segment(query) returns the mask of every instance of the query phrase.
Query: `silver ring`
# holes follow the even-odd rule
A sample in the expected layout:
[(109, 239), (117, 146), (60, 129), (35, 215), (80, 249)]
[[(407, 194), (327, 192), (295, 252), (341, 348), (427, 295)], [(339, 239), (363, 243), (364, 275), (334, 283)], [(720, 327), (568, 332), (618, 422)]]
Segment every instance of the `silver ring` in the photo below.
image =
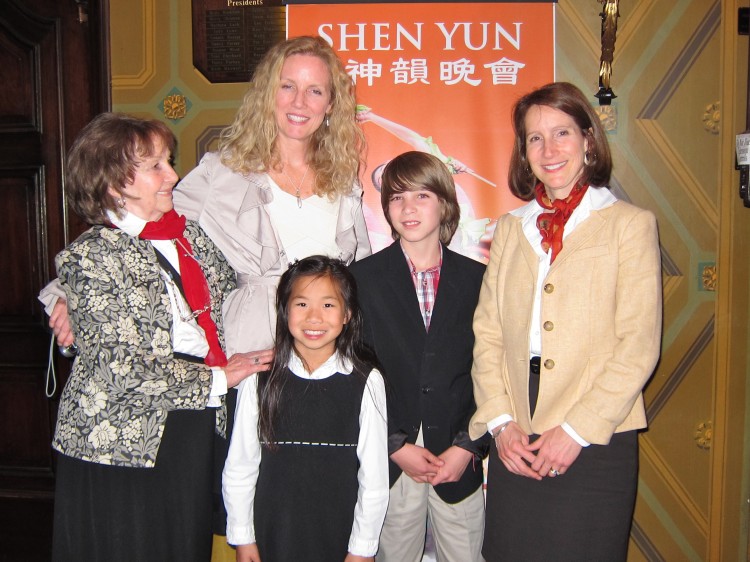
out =
[(259, 363), (259, 359), (256, 355), (253, 360), (255, 365), (258, 365)]
[(559, 476), (559, 471), (555, 469), (550, 469), (549, 474), (553, 476)]

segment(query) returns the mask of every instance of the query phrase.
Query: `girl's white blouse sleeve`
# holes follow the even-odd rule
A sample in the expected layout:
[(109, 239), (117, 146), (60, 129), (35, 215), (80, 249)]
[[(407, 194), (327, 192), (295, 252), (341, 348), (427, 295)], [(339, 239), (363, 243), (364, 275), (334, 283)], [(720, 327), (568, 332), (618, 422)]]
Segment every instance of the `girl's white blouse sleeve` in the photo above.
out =
[(374, 368), (369, 375), (363, 396), (360, 417), (360, 431), (357, 452), (360, 465), (358, 472), (358, 495), (355, 507), (354, 518), (348, 549), (351, 554), (368, 557), (374, 556), (378, 549), (379, 538), (386, 512), (389, 496), (389, 473), (387, 447), (387, 428), (385, 386), (382, 375)]
[(227, 542), (234, 546), (255, 543), (254, 520), (254, 498), (260, 463), (261, 450), (257, 432), (259, 411), (257, 396), (257, 376), (250, 376), (240, 384), (241, 399), (237, 399), (237, 408), (235, 414), (235, 422), (227, 459), (223, 470), (222, 491), (227, 513)]

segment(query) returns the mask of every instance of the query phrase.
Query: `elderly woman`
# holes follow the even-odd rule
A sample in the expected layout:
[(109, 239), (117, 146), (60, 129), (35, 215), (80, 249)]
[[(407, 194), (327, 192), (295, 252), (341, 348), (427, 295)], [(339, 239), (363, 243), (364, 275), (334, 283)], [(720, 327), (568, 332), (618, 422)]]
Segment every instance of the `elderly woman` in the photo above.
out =
[(199, 561), (210, 560), (213, 444), (214, 431), (223, 432), (226, 420), (224, 399), (227, 389), (258, 370), (254, 356), (238, 354), (227, 361), (222, 345), (221, 304), (235, 285), (235, 274), (216, 247), (196, 223), (187, 221), (173, 210), (172, 191), (178, 179), (169, 161), (176, 140), (165, 124), (109, 113), (100, 115), (85, 127), (69, 152), (67, 182), (71, 208), (93, 226), (56, 257), (58, 275), (65, 292), (73, 334), (80, 352), (62, 394), (53, 446), (58, 452), (53, 545), (54, 560)]
[(570, 83), (551, 83), (520, 98), (513, 109), (513, 124), (516, 138), (508, 177), (512, 192), (529, 203), (499, 219), (474, 321), (475, 342), (473, 375), (477, 408), (469, 429), (473, 438), (490, 431), (497, 451), (490, 454), (483, 554), (488, 562), (511, 560), (625, 560), (636, 491), (638, 452), (637, 431), (647, 426), (641, 390), (656, 366), (660, 348), (661, 310), (660, 252), (654, 215), (615, 198), (606, 187), (611, 174), (611, 159), (606, 137), (597, 116), (582, 93)]
[[(228, 294), (223, 310), (227, 352), (251, 353), (266, 369), (269, 365), (275, 325), (275, 293), (281, 275), (292, 261), (320, 253), (349, 263), (370, 255), (371, 249), (363, 213), (362, 192), (358, 177), (365, 137), (355, 118), (356, 105), (353, 83), (333, 49), (322, 38), (303, 36), (281, 41), (269, 50), (258, 65), (233, 123), (222, 132), (217, 152), (205, 154), (198, 166), (181, 180), (173, 196), (177, 211), (198, 222), (237, 272), (237, 287)], [(73, 340), (64, 305), (55, 303), (60, 293), (52, 283), (42, 293), (58, 343), (67, 347)], [(221, 472), (228, 445), (220, 439), (217, 445), (217, 475)], [(224, 515), (217, 511), (215, 529), (218, 534), (224, 534)], [(230, 427), (235, 391), (229, 391)], [(217, 505), (221, 503), (219, 482), (214, 483)]]

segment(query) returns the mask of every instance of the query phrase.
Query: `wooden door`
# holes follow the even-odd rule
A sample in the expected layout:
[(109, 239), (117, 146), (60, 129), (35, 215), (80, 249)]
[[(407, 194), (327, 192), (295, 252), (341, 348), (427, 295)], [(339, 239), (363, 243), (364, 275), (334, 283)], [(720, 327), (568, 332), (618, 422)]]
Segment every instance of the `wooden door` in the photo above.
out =
[[(601, 117), (608, 130), (615, 163), (612, 187), (618, 196), (657, 213), (661, 243), (664, 296), (664, 329), (661, 361), (645, 392), (650, 427), (641, 436), (639, 489), (629, 555), (630, 560), (748, 560), (747, 544), (749, 453), (747, 422), (748, 343), (750, 214), (738, 197), (738, 175), (734, 170), (734, 135), (744, 130), (747, 77), (747, 37), (737, 36), (737, 10), (749, 2), (702, 0), (622, 0), (611, 84), (617, 97), (610, 107), (601, 108)], [(557, 78), (588, 86), (592, 95), (596, 93), (600, 52), (600, 3), (587, 0), (560, 0), (557, 19)]]
[[(54, 275), (53, 256), (84, 227), (75, 218), (67, 215), (64, 203), (64, 156), (76, 134), (91, 117), (108, 106), (106, 41), (101, 22), (106, 22), (106, 1), (42, 0), (0, 0), (0, 252), (4, 264), (0, 278), (0, 474), (0, 560), (45, 560), (49, 555), (52, 494), (54, 486), (54, 461), (50, 445), (61, 379), (51, 400), (45, 394), (45, 376), (51, 340), (42, 308), (36, 298), (41, 287)], [(64, 376), (70, 365), (56, 353), (59, 374)]]

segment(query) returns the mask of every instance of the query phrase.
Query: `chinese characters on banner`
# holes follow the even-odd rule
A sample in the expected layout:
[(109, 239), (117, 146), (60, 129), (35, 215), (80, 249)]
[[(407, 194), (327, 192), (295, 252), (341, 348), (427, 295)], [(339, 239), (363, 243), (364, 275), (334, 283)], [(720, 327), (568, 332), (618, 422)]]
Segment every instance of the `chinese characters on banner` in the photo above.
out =
[(433, 153), (445, 161), (453, 171), (462, 210), (461, 224), (450, 247), (485, 262), (496, 218), (520, 204), (507, 189), (507, 170), (513, 139), (510, 118), (511, 106), (519, 96), (554, 79), (554, 4), (549, 2), (511, 3), (415, 3), (288, 5), (287, 36), (320, 35), (333, 46), (357, 85), (358, 115), (368, 139), (367, 168), (362, 177), (365, 194), (365, 211), (374, 251), (391, 244), (390, 230), (381, 213), (378, 186), (382, 165), (397, 154), (414, 149)]

